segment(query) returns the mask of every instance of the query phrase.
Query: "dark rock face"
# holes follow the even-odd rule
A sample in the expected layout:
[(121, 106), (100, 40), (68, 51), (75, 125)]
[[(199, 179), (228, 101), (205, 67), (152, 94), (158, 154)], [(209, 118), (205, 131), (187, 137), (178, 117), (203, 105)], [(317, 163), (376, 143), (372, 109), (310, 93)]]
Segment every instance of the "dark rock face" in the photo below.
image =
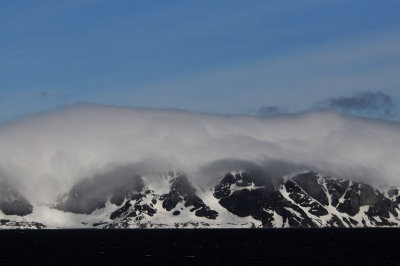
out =
[(318, 178), (315, 172), (308, 172), (308, 173), (300, 174), (294, 177), (293, 178), (292, 180), (298, 184), (308, 195), (316, 200), (320, 203), (326, 206), (329, 205), (328, 200), (328, 199), (325, 192), (322, 188), (320, 184), (318, 182)]
[(138, 193), (130, 196), (129, 200), (120, 208), (112, 213), (110, 217), (113, 220), (117, 218), (121, 218), (134, 217), (136, 221), (142, 220), (144, 215), (153, 216), (157, 211), (153, 204), (154, 203), (146, 204), (145, 200), (147, 196), (151, 196), (151, 191), (147, 191), (144, 193)]
[(120, 217), (128, 212), (132, 206), (133, 205), (129, 202), (127, 202), (124, 206), (118, 209), (112, 213), (111, 212), (110, 219), (112, 219), (113, 220), (119, 217)]
[(170, 181), (170, 192), (162, 196), (161, 198), (163, 201), (162, 205), (165, 210), (170, 211), (176, 207), (178, 203), (184, 202), (184, 207), (190, 207), (191, 212), (195, 211), (195, 215), (199, 217), (204, 217), (210, 219), (215, 219), (218, 215), (217, 211), (212, 210), (196, 195), (196, 191), (195, 189), (184, 175), (179, 175)]
[(9, 185), (4, 182), (0, 182), (0, 210), (6, 215), (13, 215), (24, 216), (29, 214), (33, 212), (33, 207), (25, 198)]
[[(309, 212), (313, 215), (319, 216), (323, 216), (328, 214), (328, 212), (323, 206), (320, 201), (319, 201), (311, 196), (310, 194), (306, 193), (307, 190), (312, 192), (312, 189), (303, 190), (301, 187), (291, 180), (288, 180), (285, 185), (286, 189), (289, 193), (289, 197), (299, 205), (303, 207), (309, 208)], [(328, 201), (327, 196), (323, 197), (319, 194), (320, 192), (318, 191), (318, 194), (315, 194), (319, 200), (323, 199), (323, 202), (326, 197), (326, 204), (323, 205), (328, 205)], [(312, 181), (313, 186), (315, 185), (314, 181), (313, 183)], [(303, 182), (303, 186), (304, 188), (304, 184)], [(301, 177), (304, 178), (304, 176)]]
[(336, 180), (329, 178), (325, 178), (325, 182), (329, 195), (330, 193), (331, 199), (331, 205), (335, 207), (339, 204), (339, 199), (342, 197), (349, 185), (349, 181), (345, 180)]
[[(272, 179), (268, 178), (264, 178), (262, 174), (250, 172), (244, 172), (235, 174), (229, 173), (223, 176), (220, 182), (215, 186), (214, 191), (214, 196), (218, 199), (226, 197), (231, 193), (230, 187), (234, 184), (238, 187), (242, 187), (244, 188), (249, 186), (253, 184), (258, 187), (262, 187), (271, 191), (273, 191), (276, 187)], [(282, 180), (279, 180), (277, 183)]]
[(370, 206), (366, 213), (369, 220), (373, 221), (374, 224), (381, 226), (389, 226), (395, 224), (387, 220), (389, 219), (391, 214), (396, 217), (398, 216), (396, 209), (398, 203), (385, 197), (381, 192), (377, 191), (369, 185), (355, 182), (347, 187), (345, 192), (341, 203), (337, 205), (337, 210), (343, 213), (348, 213), (351, 217), (359, 213), (362, 206)]
[[(171, 172), (168, 177), (169, 179), (169, 193), (161, 195), (157, 194), (157, 191), (149, 190), (133, 193), (134, 192), (128, 193), (124, 200), (126, 202), (121, 207), (112, 213), (110, 217), (114, 222), (106, 226), (106, 228), (128, 228), (130, 224), (135, 224), (141, 228), (150, 228), (154, 226), (154, 224), (149, 223), (145, 218), (151, 217), (157, 213), (157, 209), (155, 205), (160, 201), (162, 208), (169, 212), (174, 216), (178, 216), (181, 215), (181, 211), (175, 209), (179, 203), (183, 203), (184, 207), (189, 209), (190, 212), (194, 212), (197, 217), (203, 217), (211, 220), (215, 219), (219, 214), (215, 211), (210, 209), (196, 194), (196, 190), (184, 175), (179, 175), (175, 176)], [(190, 225), (195, 227), (196, 225), (188, 223), (186, 226)], [(181, 226), (186, 227), (183, 223)]]
[(397, 188), (394, 187), (390, 188), (388, 192), (388, 196), (391, 200), (391, 201), (395, 203), (395, 205), (399, 205), (400, 203), (400, 190)]
[(343, 198), (343, 202), (338, 205), (337, 209), (341, 212), (346, 213), (352, 216), (356, 215), (359, 212), (361, 204), (360, 200), (360, 196), (358, 186), (358, 184), (352, 184), (347, 188)]
[[(274, 218), (272, 213), (268, 212), (268, 210), (274, 211), (279, 215), (283, 217), (283, 223), (287, 222), (292, 227), (296, 227), (300, 226), (305, 227), (309, 227), (313, 225), (311, 221), (301, 209), (287, 201), (276, 191), (271, 191), (264, 188), (260, 188), (252, 190), (244, 189), (234, 192), (229, 196), (220, 200), (220, 204), (232, 213), (242, 217), (250, 216), (257, 220), (261, 221), (264, 227), (272, 227)], [(291, 211), (298, 213), (299, 217), (291, 216)]]
[[(388, 191), (389, 198), (369, 185), (321, 176), (313, 172), (306, 172), (295, 176), (286, 181), (279, 189), (267, 182), (262, 183), (256, 182), (250, 173), (226, 174), (214, 188), (214, 197), (218, 199), (220, 204), (230, 212), (240, 217), (251, 217), (262, 222), (264, 227), (274, 227), (278, 225), (276, 219), (282, 219), (278, 226), (303, 227), (316, 227), (325, 226), (344, 227), (365, 226), (369, 223), (379, 226), (387, 226), (398, 224), (390, 220), (390, 217), (399, 217), (398, 189), (394, 188)], [(363, 217), (361, 223), (354, 217), (359, 214)], [(330, 209), (336, 209), (337, 213), (330, 213)], [(366, 211), (361, 211), (362, 206), (367, 206)]]
[[(395, 225), (387, 220), (391, 214), (394, 216), (398, 216), (396, 209), (397, 203), (389, 199), (369, 185), (360, 183), (334, 179), (327, 177), (323, 177), (320, 185), (317, 181), (316, 174), (311, 172), (306, 174), (301, 174), (301, 182), (298, 175), (292, 179), (302, 185), (302, 189), (311, 197), (323, 204), (321, 206), (313, 205), (306, 205), (300, 200), (296, 198), (293, 199), (303, 207), (311, 207), (310, 212), (311, 213), (317, 216), (322, 216), (328, 213), (324, 208), (324, 206), (329, 205), (328, 196), (331, 198), (331, 205), (336, 208), (339, 212), (347, 214), (351, 216), (342, 220), (346, 225), (354, 226), (358, 224), (352, 217), (356, 215), (360, 213), (361, 207), (365, 206), (369, 206), (367, 211), (365, 213), (369, 220), (378, 225)], [(366, 226), (366, 221), (364, 220), (361, 222)], [(287, 186), (292, 181), (288, 181), (285, 186)], [(310, 179), (307, 181), (303, 180), (305, 179)], [(319, 188), (317, 188), (317, 184), (319, 184)], [(394, 190), (391, 194), (395, 194)], [(321, 196), (323, 192), (325, 196)]]
[[(217, 185), (214, 190), (214, 196), (218, 199), (220, 204), (230, 212), (241, 217), (245, 217), (250, 216), (255, 219), (261, 221), (264, 227), (273, 227), (274, 217), (273, 212), (281, 216), (284, 224), (287, 224), (292, 227), (312, 227), (313, 223), (307, 216), (302, 209), (288, 201), (284, 198), (274, 184), (269, 182), (262, 182), (255, 176), (250, 173), (239, 173), (234, 175), (230, 174), (225, 175)], [(239, 190), (233, 190), (234, 184)], [(245, 188), (253, 185), (252, 189)], [(296, 216), (291, 214), (296, 212)]]
[(399, 189), (395, 187), (393, 187), (389, 189), (388, 194), (389, 197), (395, 197), (399, 195)]

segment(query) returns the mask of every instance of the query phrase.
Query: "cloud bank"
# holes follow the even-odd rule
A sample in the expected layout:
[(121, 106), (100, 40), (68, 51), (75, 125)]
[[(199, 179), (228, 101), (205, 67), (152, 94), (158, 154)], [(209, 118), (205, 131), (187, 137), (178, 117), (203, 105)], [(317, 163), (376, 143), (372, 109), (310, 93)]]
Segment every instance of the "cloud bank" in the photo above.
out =
[(301, 169), (307, 166), (337, 175), (382, 184), (400, 184), (400, 151), (400, 124), (396, 123), (346, 116), (333, 112), (309, 112), (301, 114), (260, 117), (240, 116), (223, 116), (200, 114), (182, 111), (139, 109), (94, 105), (76, 105), (59, 110), (28, 117), (0, 126), (0, 176), (7, 179), (31, 200), (38, 202), (51, 201), (79, 182), (95, 176), (105, 176), (104, 184), (112, 184), (112, 180), (117, 180), (110, 170), (122, 164), (125, 177), (129, 164), (135, 171), (132, 175), (143, 173), (173, 170), (186, 172), (190, 177), (200, 181), (219, 177), (214, 175), (233, 168), (245, 167), (249, 163), (260, 166), (266, 166), (268, 162), (275, 162), (267, 167), (280, 174), (285, 173), (282, 169)]

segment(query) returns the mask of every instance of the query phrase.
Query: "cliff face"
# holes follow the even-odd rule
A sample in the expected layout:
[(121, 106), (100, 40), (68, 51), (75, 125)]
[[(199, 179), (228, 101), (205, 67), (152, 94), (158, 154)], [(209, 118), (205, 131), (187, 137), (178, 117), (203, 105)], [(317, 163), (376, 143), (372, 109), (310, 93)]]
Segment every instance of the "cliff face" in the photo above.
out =
[(399, 191), (395, 187), (385, 191), (376, 189), (369, 185), (320, 175), (313, 172), (308, 172), (296, 175), (286, 181), (282, 180), (279, 187), (268, 184), (257, 183), (251, 173), (245, 172), (233, 175), (229, 174), (224, 177), (216, 187), (214, 194), (219, 199), (219, 203), (232, 213), (242, 217), (250, 216), (262, 222), (263, 227), (338, 227), (383, 226), (399, 226)]

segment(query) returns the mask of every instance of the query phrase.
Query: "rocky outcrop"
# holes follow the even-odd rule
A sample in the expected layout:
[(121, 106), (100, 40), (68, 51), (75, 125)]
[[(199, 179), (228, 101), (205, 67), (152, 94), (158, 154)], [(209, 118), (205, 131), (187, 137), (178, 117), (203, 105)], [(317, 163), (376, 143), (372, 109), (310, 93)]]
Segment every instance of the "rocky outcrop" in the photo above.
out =
[[(294, 227), (310, 227), (313, 225), (310, 219), (305, 215), (304, 211), (284, 198), (276, 187), (270, 181), (263, 182), (259, 180), (257, 176), (250, 172), (243, 172), (234, 174), (230, 173), (224, 176), (214, 190), (214, 196), (218, 199), (220, 204), (230, 212), (241, 217), (245, 217), (250, 216), (256, 220), (261, 221), (264, 227), (274, 227), (275, 223), (274, 214), (282, 217), (282, 222)], [(301, 217), (295, 217), (291, 215), (291, 211), (298, 213)]]
[(33, 207), (28, 201), (25, 197), (24, 197), (10, 185), (5, 182), (0, 182), (0, 210), (6, 215), (10, 215), (25, 216), (33, 212)]
[[(189, 181), (186, 176), (178, 173), (176, 174), (171, 172), (164, 178), (168, 179), (169, 187), (169, 192), (165, 194), (161, 194), (153, 190), (147, 190), (133, 194), (131, 193), (126, 196), (123, 206), (112, 213), (110, 217), (114, 221), (105, 228), (125, 228), (133, 226), (143, 228), (164, 226), (161, 224), (154, 224), (146, 222), (146, 218), (151, 217), (157, 213), (157, 205), (167, 212), (172, 214), (174, 216), (182, 216), (181, 211), (183, 207), (188, 209), (190, 213), (194, 213), (195, 217), (202, 217), (208, 219), (215, 219), (219, 214), (215, 211), (210, 209), (196, 194), (196, 190)], [(184, 227), (185, 222), (181, 224)]]
[[(170, 192), (164, 195), (160, 198), (163, 202), (162, 205), (165, 210), (170, 211), (176, 207), (178, 203), (183, 203), (185, 207), (189, 208), (190, 212), (194, 212), (196, 216), (201, 217), (205, 217), (209, 219), (215, 219), (219, 214), (215, 211), (210, 209), (196, 194), (196, 189), (191, 185), (185, 175), (179, 175), (170, 181)], [(176, 215), (180, 215), (179, 214), (175, 212)]]
[(218, 199), (220, 204), (230, 212), (241, 217), (251, 217), (262, 222), (263, 227), (345, 227), (368, 226), (396, 226), (400, 225), (398, 194), (397, 188), (391, 188), (388, 192), (389, 197), (385, 197), (384, 193), (374, 188), (370, 185), (323, 176), (311, 171), (295, 175), (281, 184), (279, 188), (268, 183), (260, 183), (252, 173), (244, 171), (244, 172), (234, 174), (230, 173), (222, 177), (220, 181), (214, 188), (214, 196)]
[(40, 223), (35, 222), (19, 221), (14, 221), (6, 219), (0, 219), (0, 229), (45, 229), (46, 227), (46, 226)]
[[(266, 228), (298, 227), (303, 228), (328, 227), (361, 227), (400, 226), (400, 188), (377, 188), (367, 184), (328, 176), (309, 171), (283, 176), (268, 175), (258, 169), (244, 170), (224, 174), (215, 183), (203, 188), (193, 184), (186, 175), (175, 172), (163, 173), (155, 177), (136, 175), (126, 176), (109, 186), (103, 177), (77, 184), (53, 206), (59, 210), (80, 214), (81, 225), (85, 227), (108, 228), (201, 228), (207, 227), (220, 228), (230, 227), (239, 228), (261, 227)], [(2, 228), (22, 227), (43, 228), (41, 223), (28, 222), (23, 218), (13, 220), (8, 218), (9, 215), (29, 215), (32, 211), (33, 207), (24, 197), (8, 186), (2, 185), (0, 189), (0, 209), (5, 217)]]

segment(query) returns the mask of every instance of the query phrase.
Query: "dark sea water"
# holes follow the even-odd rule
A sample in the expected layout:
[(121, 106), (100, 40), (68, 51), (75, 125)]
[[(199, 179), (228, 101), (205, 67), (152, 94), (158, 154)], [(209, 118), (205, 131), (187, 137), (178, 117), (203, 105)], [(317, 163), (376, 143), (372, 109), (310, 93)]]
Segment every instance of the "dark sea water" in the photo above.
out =
[(400, 229), (259, 229), (193, 230), (172, 229), (172, 230), (21, 230), (8, 230), (0, 231), (0, 265), (44, 264), (61, 265), (196, 265), (400, 265)]

